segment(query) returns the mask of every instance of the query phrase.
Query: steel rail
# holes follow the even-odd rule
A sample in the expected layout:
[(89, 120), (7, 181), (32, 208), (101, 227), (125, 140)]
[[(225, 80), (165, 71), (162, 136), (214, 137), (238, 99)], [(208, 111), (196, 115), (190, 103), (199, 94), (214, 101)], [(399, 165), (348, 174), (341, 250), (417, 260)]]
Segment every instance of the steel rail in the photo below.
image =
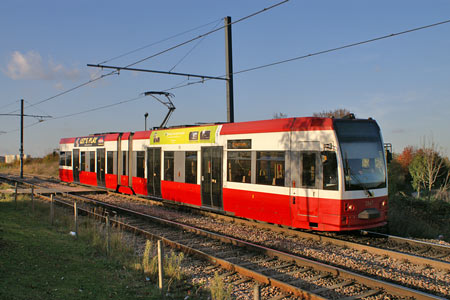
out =
[[(418, 300), (439, 299), (446, 299), (397, 284), (376, 279), (341, 268), (329, 265), (274, 249), (231, 237), (219, 234), (193, 226), (157, 217), (100, 201), (77, 195), (70, 195), (71, 197), (90, 202), (107, 207), (115, 211), (119, 211), (145, 219), (151, 220), (162, 224), (174, 226), (186, 231), (192, 232), (198, 234), (223, 242), (242, 247), (273, 257), (286, 261), (294, 262), (298, 265), (329, 273), (335, 276), (348, 280), (355, 281), (375, 289), (382, 289), (389, 293), (400, 296), (404, 296), (413, 297)], [(243, 276), (249, 276), (260, 282), (269, 283), (295, 295), (300, 296), (307, 291), (296, 291), (297, 288), (270, 277), (263, 274), (253, 274), (253, 271), (243, 268)], [(208, 260), (213, 262), (215, 261), (225, 267), (238, 272), (242, 267), (214, 256), (209, 256)], [(262, 282), (260, 278), (265, 278)], [(178, 245), (180, 243), (172, 242)]]
[[(340, 268), (303, 258), (277, 250), (258, 245), (230, 237), (225, 237), (221, 235), (208, 231), (188, 225), (152, 216), (100, 201), (85, 197), (74, 195), (69, 195), (72, 197), (80, 199), (78, 200), (93, 202), (111, 209), (118, 210), (152, 220), (158, 222), (164, 222), (180, 228), (200, 234), (226, 242), (252, 249), (252, 250), (261, 252), (273, 257), (277, 257), (289, 261), (295, 261), (297, 264), (315, 268), (315, 269), (324, 271), (343, 278), (357, 281), (373, 288), (377, 288), (381, 287), (390, 293), (398, 295), (415, 297), (417, 299), (444, 299), (429, 294), (395, 284), (386, 282), (359, 274)], [(319, 236), (308, 233), (294, 231), (297, 234), (301, 234), (304, 238), (305, 234), (310, 238), (322, 241), (336, 240), (335, 239), (323, 236)], [(348, 246), (355, 243), (344, 241), (339, 241)], [(210, 258), (213, 260), (221, 261), (221, 258)], [(368, 246), (357, 244), (363, 247), (368, 247)], [(273, 225), (269, 229), (274, 230)], [(221, 262), (226, 265), (230, 263)], [(390, 251), (394, 254), (398, 252)], [(16, 180), (24, 182), (24, 180)], [(236, 266), (232, 268), (240, 268)]]
[(433, 249), (434, 249), (440, 252), (444, 252), (444, 255), (441, 257), (446, 257), (450, 255), (450, 246), (447, 245), (431, 243), (426, 241), (416, 240), (408, 238), (401, 237), (375, 232), (365, 230), (361, 230), (362, 234), (366, 234), (372, 236), (376, 236), (388, 239), (388, 240), (397, 242), (398, 243), (404, 243), (414, 247), (422, 247), (420, 248), (427, 247)]

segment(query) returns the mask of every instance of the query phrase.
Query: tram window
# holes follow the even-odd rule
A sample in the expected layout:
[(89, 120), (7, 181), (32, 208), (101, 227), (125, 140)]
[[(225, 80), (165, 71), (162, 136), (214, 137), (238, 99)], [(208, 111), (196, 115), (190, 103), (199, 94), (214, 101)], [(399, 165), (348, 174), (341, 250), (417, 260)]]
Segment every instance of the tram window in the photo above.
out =
[(128, 151), (122, 151), (122, 174), (120, 175), (126, 175), (124, 176), (128, 175), (128, 167), (127, 169), (128, 162), (128, 158), (127, 160), (128, 155)]
[(337, 162), (336, 153), (331, 151), (325, 151), (321, 153), (323, 170), (323, 189), (326, 190), (338, 190), (338, 181)]
[(196, 184), (197, 182), (197, 152), (195, 151), (186, 151), (185, 154), (185, 182), (188, 183)]
[(66, 154), (65, 165), (70, 167), (71, 165), (72, 167), (72, 152), (66, 152)]
[(80, 164), (80, 170), (83, 171), (87, 171), (86, 160), (86, 152), (82, 151), (83, 152), (80, 152), (81, 163)]
[(145, 176), (145, 151), (137, 151), (136, 154), (136, 176), (140, 178), (144, 178)]
[(62, 151), (60, 151), (60, 156), (59, 165), (61, 166), (65, 166), (65, 162), (66, 152)]
[(228, 181), (233, 182), (251, 183), (251, 151), (228, 151), (227, 157), (228, 169)]
[(164, 154), (164, 180), (169, 181), (174, 181), (174, 151), (165, 151)]
[(316, 153), (303, 153), (302, 156), (302, 186), (305, 187), (316, 187)]
[(95, 151), (89, 151), (89, 156), (90, 162), (89, 166), (90, 172), (95, 172)]
[(269, 185), (284, 186), (285, 184), (285, 153), (280, 151), (274, 152), (256, 152), (257, 156), (256, 167), (256, 183), (259, 184)]
[(114, 151), (107, 151), (107, 174), (114, 174)]

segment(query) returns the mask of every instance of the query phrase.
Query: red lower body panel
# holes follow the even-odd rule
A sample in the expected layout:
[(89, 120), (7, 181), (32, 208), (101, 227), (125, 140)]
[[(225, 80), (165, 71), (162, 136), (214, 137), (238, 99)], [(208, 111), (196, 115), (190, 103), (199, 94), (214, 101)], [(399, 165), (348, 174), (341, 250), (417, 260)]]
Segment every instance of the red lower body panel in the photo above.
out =
[(201, 206), (201, 190), (200, 185), (183, 183), (177, 182), (165, 181), (161, 181), (161, 191), (163, 199), (172, 200), (178, 202), (194, 205)]
[(263, 193), (248, 191), (223, 188), (223, 206), (225, 211), (234, 213), (237, 216), (272, 223), (291, 226), (291, 216), (289, 198), (291, 197), (275, 194)]
[(146, 195), (148, 194), (147, 189), (147, 181), (145, 178), (133, 177), (132, 180), (132, 186), (135, 193), (141, 195)]
[[(309, 197), (292, 197), (285, 195), (266, 193), (224, 188), (222, 192), (223, 196), (223, 210), (235, 214), (235, 216), (299, 228), (327, 231), (344, 231), (371, 228), (385, 225), (387, 221), (387, 196), (371, 198), (344, 200), (338, 199), (328, 199)], [(201, 198), (201, 185), (167, 181), (161, 181), (161, 191), (163, 199), (194, 205), (200, 207), (202, 203)], [(121, 176), (121, 184), (118, 191), (127, 194), (148, 195), (146, 178), (132, 177), (132, 189), (129, 185), (129, 176)], [(79, 172), (80, 183), (97, 186), (96, 172)], [(73, 171), (66, 169), (59, 169), (60, 181), (73, 182)], [(117, 175), (105, 174), (106, 187), (115, 190), (117, 186)], [(361, 217), (361, 213), (368, 211), (375, 211), (380, 212), (370, 217)]]
[(94, 172), (90, 172), (82, 171), (80, 172), (79, 173), (79, 177), (80, 183), (95, 186), (97, 186), (97, 174)]
[(105, 184), (106, 188), (114, 190), (116, 190), (117, 186), (117, 175), (111, 174), (105, 174)]
[(73, 174), (72, 170), (68, 169), (61, 169), (60, 167), (59, 172), (59, 177), (61, 181), (66, 182), (73, 182)]
[[(292, 222), (293, 227), (326, 231), (346, 231), (377, 227), (385, 225), (387, 221), (387, 196), (382, 197), (346, 200), (334, 199), (317, 198), (318, 207), (312, 206), (311, 211), (304, 208), (294, 208)], [(379, 213), (379, 217), (368, 219), (361, 219), (358, 215), (367, 209), (371, 210), (376, 209)], [(311, 203), (310, 199), (297, 197), (297, 204), (302, 207), (304, 203)]]

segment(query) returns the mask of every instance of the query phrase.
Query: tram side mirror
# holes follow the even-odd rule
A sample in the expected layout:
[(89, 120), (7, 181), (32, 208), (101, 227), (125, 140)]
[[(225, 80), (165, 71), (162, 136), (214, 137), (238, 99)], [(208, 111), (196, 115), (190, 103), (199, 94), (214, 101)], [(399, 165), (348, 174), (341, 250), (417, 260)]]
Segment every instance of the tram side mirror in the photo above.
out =
[(391, 162), (393, 158), (392, 149), (392, 144), (390, 143), (386, 143), (384, 144), (386, 159), (387, 163), (390, 163)]
[(391, 162), (393, 158), (392, 153), (388, 150), (386, 153), (387, 163), (390, 163)]

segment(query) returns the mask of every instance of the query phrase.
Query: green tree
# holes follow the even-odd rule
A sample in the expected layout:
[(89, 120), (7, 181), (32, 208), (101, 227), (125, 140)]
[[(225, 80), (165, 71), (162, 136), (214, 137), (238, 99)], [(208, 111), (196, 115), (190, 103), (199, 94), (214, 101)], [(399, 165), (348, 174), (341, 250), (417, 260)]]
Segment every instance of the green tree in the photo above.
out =
[(410, 164), (409, 165), (409, 171), (411, 175), (412, 179), (412, 184), (413, 188), (417, 191), (417, 198), (420, 198), (420, 193), (422, 188), (425, 188), (425, 181), (426, 183), (425, 175), (426, 171), (425, 164), (425, 160), (422, 151), (418, 151), (414, 156)]
[(434, 188), (439, 188), (440, 190), (444, 184), (447, 188), (448, 183), (448, 179), (445, 179), (446, 175), (448, 176), (448, 170), (446, 166), (446, 161), (439, 152), (437, 144), (431, 139), (427, 144), (424, 140), (423, 147), (416, 152), (409, 166), (409, 170), (412, 177), (412, 184), (414, 188), (418, 193), (417, 197), (420, 197), (420, 191), (422, 188), (427, 190), (428, 194), (428, 199), (430, 199)]

